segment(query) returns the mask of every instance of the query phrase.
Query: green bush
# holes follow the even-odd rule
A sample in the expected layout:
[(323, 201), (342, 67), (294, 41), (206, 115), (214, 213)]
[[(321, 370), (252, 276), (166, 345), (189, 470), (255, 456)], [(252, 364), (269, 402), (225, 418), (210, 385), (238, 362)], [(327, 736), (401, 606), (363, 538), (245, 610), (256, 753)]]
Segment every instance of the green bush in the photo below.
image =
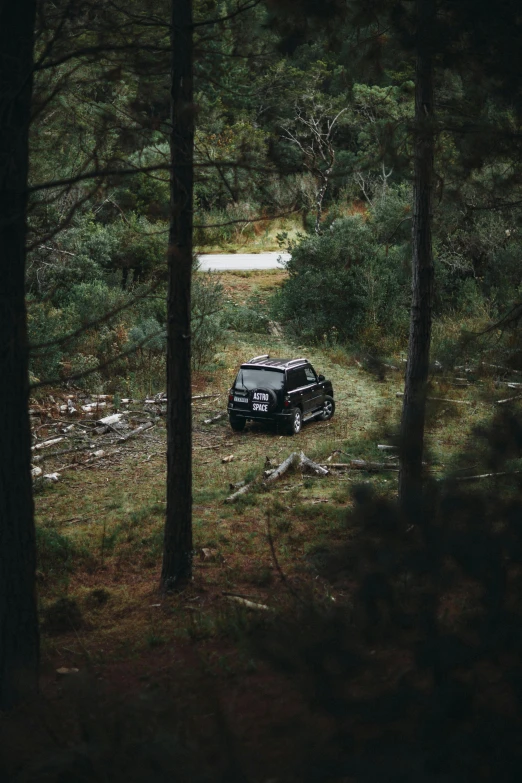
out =
[(192, 293), (192, 364), (195, 369), (199, 369), (213, 358), (218, 342), (224, 340), (225, 335), (224, 330), (222, 313), (223, 305), (223, 285), (210, 273), (196, 273), (193, 278)]
[(91, 283), (83, 282), (71, 288), (67, 298), (67, 307), (74, 311), (81, 325), (86, 325), (104, 317), (111, 311), (123, 304), (127, 297), (120, 287), (110, 287), (105, 281), (99, 280)]
[(392, 247), (388, 250), (377, 242), (373, 225), (359, 215), (354, 215), (347, 218), (335, 221), (323, 235), (306, 237), (297, 245), (290, 248), (291, 258), (287, 265), (289, 278), (274, 301), (275, 315), (304, 340), (332, 342), (349, 340), (364, 341), (366, 333), (370, 336), (375, 330), (404, 332), (408, 318), (407, 308), (409, 289), (408, 275), (400, 248)]
[(28, 334), (31, 347), (30, 364), (30, 372), (34, 379), (59, 378), (62, 371), (62, 364), (66, 348), (56, 341), (79, 326), (75, 312), (65, 311), (52, 306), (49, 302), (37, 302), (31, 298), (28, 302)]
[(93, 393), (99, 393), (103, 391), (103, 381), (101, 373), (97, 369), (100, 363), (99, 359), (95, 356), (81, 353), (78, 353), (71, 357), (69, 367), (70, 374), (74, 376), (77, 372), (86, 374), (74, 379), (74, 384), (80, 388)]
[(258, 292), (254, 292), (242, 305), (232, 301), (228, 301), (224, 307), (223, 318), (226, 328), (241, 332), (267, 334), (270, 317), (267, 307), (267, 303), (262, 298)]

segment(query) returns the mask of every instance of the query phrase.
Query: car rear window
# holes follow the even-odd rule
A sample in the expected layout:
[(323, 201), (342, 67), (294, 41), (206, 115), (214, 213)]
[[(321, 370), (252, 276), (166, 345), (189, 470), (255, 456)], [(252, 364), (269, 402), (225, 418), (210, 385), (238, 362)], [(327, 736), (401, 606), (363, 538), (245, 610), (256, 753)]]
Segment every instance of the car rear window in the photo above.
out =
[(235, 387), (239, 389), (242, 388), (248, 390), (259, 388), (266, 388), (275, 390), (279, 390), (283, 387), (284, 377), (284, 371), (253, 367), (240, 369), (236, 378)]

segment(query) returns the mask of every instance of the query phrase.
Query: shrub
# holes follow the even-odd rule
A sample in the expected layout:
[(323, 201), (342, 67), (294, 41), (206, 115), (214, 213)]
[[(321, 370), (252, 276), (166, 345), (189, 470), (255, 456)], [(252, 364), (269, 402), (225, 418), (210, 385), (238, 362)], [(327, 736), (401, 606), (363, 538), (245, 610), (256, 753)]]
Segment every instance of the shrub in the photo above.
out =
[(241, 332), (267, 334), (270, 317), (267, 309), (267, 305), (258, 292), (254, 292), (242, 305), (232, 301), (228, 301), (224, 309), (223, 318), (226, 328)]
[(335, 221), (323, 235), (306, 237), (297, 245), (290, 248), (292, 256), (287, 265), (290, 277), (275, 300), (276, 317), (284, 321), (305, 340), (332, 342), (363, 339), (365, 330), (380, 329), (404, 331), (407, 322), (408, 280), (400, 248), (391, 247), (389, 251), (377, 243), (372, 226), (359, 214)]
[(31, 347), (30, 366), (31, 375), (41, 380), (45, 378), (60, 378), (65, 347), (56, 341), (77, 328), (79, 324), (75, 313), (71, 311), (66, 312), (53, 306), (48, 302), (37, 302), (30, 299), (28, 303), (28, 334)]
[(125, 301), (127, 295), (118, 287), (110, 287), (105, 281), (100, 280), (90, 283), (80, 283), (72, 287), (67, 298), (67, 307), (74, 311), (81, 325), (85, 325), (102, 318)]
[(224, 331), (222, 315), (223, 287), (219, 280), (212, 276), (212, 273), (198, 273), (193, 277), (192, 296), (192, 363), (194, 368), (198, 369), (211, 360), (215, 352), (217, 343), (224, 338)]

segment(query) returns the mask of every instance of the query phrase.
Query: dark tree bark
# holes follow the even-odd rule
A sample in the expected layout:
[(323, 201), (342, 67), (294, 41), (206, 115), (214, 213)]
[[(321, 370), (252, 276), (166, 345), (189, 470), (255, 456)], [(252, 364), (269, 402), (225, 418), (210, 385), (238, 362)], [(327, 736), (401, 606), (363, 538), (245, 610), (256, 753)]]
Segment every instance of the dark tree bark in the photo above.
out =
[(426, 388), (428, 378), (431, 335), (434, 269), (432, 247), (432, 216), (434, 160), (433, 54), (433, 42), (435, 22), (435, 0), (416, 0), (417, 20), (414, 167), (412, 285), (412, 300), (408, 357), (401, 425), (401, 450), (399, 484), (399, 499), (403, 507), (421, 496), (422, 485), (422, 462), (424, 443)]
[(161, 585), (164, 590), (181, 589), (192, 577), (192, 424), (191, 401), (191, 290), (193, 211), (193, 158), (194, 136), (192, 0), (172, 0), (171, 34), (172, 38), (171, 101), (172, 132), (170, 141), (172, 162), (170, 184), (171, 216), (168, 253), (169, 279), (167, 314), (168, 321), (167, 378), (168, 409), (167, 424), (167, 505)]
[(0, 709), (6, 709), (36, 692), (38, 681), (39, 640), (35, 593), (35, 539), (31, 476), (31, 440), (28, 410), (29, 385), (28, 374), (28, 347), (25, 302), (25, 257), (29, 122), (31, 105), (35, 0), (0, 0), (0, 397)]

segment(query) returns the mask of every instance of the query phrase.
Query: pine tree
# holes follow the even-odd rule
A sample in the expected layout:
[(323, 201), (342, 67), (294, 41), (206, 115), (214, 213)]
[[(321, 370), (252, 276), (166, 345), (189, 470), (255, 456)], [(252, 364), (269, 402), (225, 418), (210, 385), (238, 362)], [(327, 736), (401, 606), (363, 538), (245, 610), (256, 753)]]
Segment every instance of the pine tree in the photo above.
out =
[(433, 279), (434, 275), (432, 237), (435, 128), (434, 130), (433, 43), (435, 16), (435, 0), (417, 0), (415, 125), (414, 123), (414, 180), (412, 246), (412, 298), (408, 357), (401, 427), (401, 464), (399, 480), (399, 499), (404, 505), (420, 492), (422, 485), (422, 462), (424, 438), (426, 385), (428, 380), (433, 300)]
[(171, 72), (171, 114), (172, 126), (170, 142), (171, 162), (170, 189), (170, 222), (168, 255), (169, 281), (167, 312), (167, 393), (168, 397), (167, 444), (167, 508), (161, 581), (163, 589), (180, 589), (190, 580), (192, 573), (192, 467), (191, 360), (191, 290), (193, 214), (193, 159), (194, 137), (192, 0), (173, 0), (171, 20), (172, 51)]
[(36, 0), (20, 0), (15, 3), (1, 2), (0, 7), (0, 256), (2, 267), (0, 295), (0, 667), (0, 709), (8, 708), (37, 691), (39, 642), (35, 592), (35, 537), (31, 477), (31, 442), (28, 409), (29, 386), (28, 373), (28, 349), (25, 302), (25, 257), (29, 123), (31, 104), (33, 57), (33, 34)]

